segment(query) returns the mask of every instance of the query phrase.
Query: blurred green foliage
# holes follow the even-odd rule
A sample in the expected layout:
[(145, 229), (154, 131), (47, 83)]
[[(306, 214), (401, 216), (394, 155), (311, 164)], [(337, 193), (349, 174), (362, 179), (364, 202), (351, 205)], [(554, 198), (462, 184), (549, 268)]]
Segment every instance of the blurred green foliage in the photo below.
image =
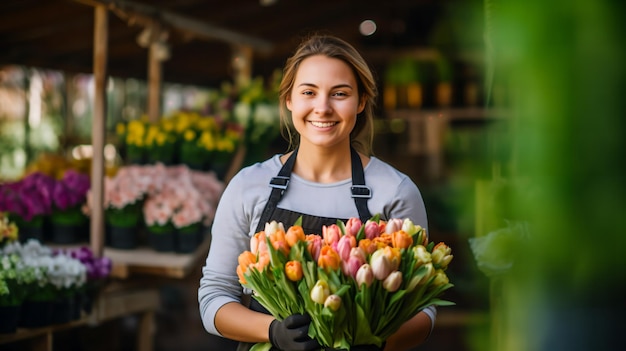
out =
[(622, 96), (626, 82), (626, 58), (623, 35), (626, 31), (622, 17), (626, 10), (626, 3), (616, 1), (514, 0), (485, 0), (486, 50), (490, 83), (505, 82), (512, 93), (510, 150), (513, 161), (508, 164), (507, 180), (516, 185), (504, 199), (502, 205), (509, 207), (511, 215), (529, 222), (529, 237), (516, 245), (515, 262), (502, 291), (502, 303), (495, 312), (504, 316), (504, 322), (497, 329), (499, 344), (493, 350), (521, 351), (564, 350), (621, 350), (626, 290), (626, 264), (623, 251), (626, 246), (626, 183), (623, 171), (626, 159), (625, 117), (626, 101)]

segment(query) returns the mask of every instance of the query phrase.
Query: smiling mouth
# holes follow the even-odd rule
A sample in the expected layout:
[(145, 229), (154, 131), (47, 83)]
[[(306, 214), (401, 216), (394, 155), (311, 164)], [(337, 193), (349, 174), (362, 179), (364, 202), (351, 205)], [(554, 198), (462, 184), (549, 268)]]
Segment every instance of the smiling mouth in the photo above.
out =
[(331, 127), (337, 124), (339, 122), (320, 122), (312, 121), (310, 122), (313, 126), (321, 128), (326, 128)]

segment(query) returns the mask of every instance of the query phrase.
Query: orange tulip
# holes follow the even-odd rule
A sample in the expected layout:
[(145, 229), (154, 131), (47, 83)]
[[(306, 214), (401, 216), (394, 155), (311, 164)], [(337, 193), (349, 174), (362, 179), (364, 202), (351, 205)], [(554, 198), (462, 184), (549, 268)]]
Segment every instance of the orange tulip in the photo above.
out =
[(313, 259), (313, 260), (317, 261), (318, 260), (322, 245), (322, 237), (316, 234), (308, 234), (305, 239), (307, 242), (307, 249)]
[(274, 248), (275, 249), (282, 252), (285, 256), (289, 255), (290, 248), (287, 242), (285, 232), (281, 229), (279, 229), (268, 235), (271, 243)]
[(243, 267), (245, 273), (245, 269), (246, 269), (251, 265), (257, 262), (256, 255), (249, 251), (245, 251), (238, 256), (238, 261), (239, 265)]
[(336, 244), (339, 240), (341, 236), (341, 231), (339, 227), (335, 224), (333, 224), (329, 226), (323, 226), (322, 229), (322, 235), (324, 243), (324, 244), (329, 245), (336, 245)]
[(260, 271), (261, 271), (270, 264), (270, 256), (268, 251), (264, 251), (259, 253), (257, 263), (253, 266), (255, 267)]
[(401, 256), (401, 254), (400, 249), (388, 246), (384, 248), (383, 249), (384, 255), (388, 258), (391, 263), (392, 267), (394, 271), (398, 269), (400, 264)]
[(286, 240), (289, 246), (292, 247), (299, 241), (304, 241), (305, 239), (305, 234), (302, 227), (300, 226), (294, 225), (289, 228), (286, 234)]
[(303, 274), (301, 262), (297, 261), (288, 261), (285, 266), (285, 273), (288, 279), (295, 282), (302, 280)]
[(339, 268), (341, 260), (338, 254), (332, 247), (328, 245), (322, 246), (318, 260), (318, 266), (326, 270), (335, 270)]
[(260, 250), (266, 249), (266, 236), (264, 231), (261, 231), (254, 234), (250, 241), (250, 245), (251, 249), (250, 250), (253, 254), (257, 254)]
[(248, 284), (247, 283), (247, 282), (244, 275), (244, 268), (243, 270), (242, 266), (237, 266), (237, 274), (239, 278), (239, 282), (244, 285)]
[(395, 248), (404, 249), (408, 248), (413, 244), (413, 240), (411, 236), (406, 232), (404, 230), (400, 230), (391, 234), (392, 240), (392, 246)]
[(367, 239), (363, 239), (359, 241), (358, 246), (360, 248), (368, 255), (371, 255), (378, 248), (376, 244), (373, 240)]

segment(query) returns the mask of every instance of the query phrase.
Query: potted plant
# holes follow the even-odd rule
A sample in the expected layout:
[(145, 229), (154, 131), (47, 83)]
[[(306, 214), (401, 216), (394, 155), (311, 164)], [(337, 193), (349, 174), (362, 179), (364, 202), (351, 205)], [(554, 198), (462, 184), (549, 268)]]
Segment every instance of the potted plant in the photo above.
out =
[(18, 235), (19, 231), (17, 227), (14, 222), (10, 221), (7, 213), (0, 212), (0, 248), (4, 246), (9, 243), (14, 242), (18, 239)]
[(112, 267), (112, 262), (110, 258), (105, 256), (100, 257), (96, 257), (91, 249), (85, 245), (81, 247), (72, 249), (65, 249), (64, 254), (77, 260), (85, 266), (86, 272), (86, 281), (82, 288), (79, 288), (75, 295), (77, 305), (79, 308), (74, 309), (74, 319), (80, 318), (81, 310), (88, 314), (91, 313), (93, 302), (96, 298), (106, 283), (111, 273)]
[(6, 252), (0, 248), (0, 330), (0, 334), (5, 333), (11, 333), (16, 331), (19, 320), (21, 306), (27, 293), (27, 286), (33, 282), (35, 278), (33, 269), (24, 265), (19, 254)]
[(82, 207), (86, 202), (86, 197), (90, 187), (90, 180), (88, 175), (70, 169), (65, 172), (62, 178), (54, 183), (52, 198), (52, 211), (50, 216), (51, 222), (52, 234), (51, 238), (53, 242), (61, 244), (76, 243), (82, 231), (86, 232), (86, 225), (88, 221), (88, 217), (82, 212)]
[(35, 172), (30, 174), (18, 181), (0, 184), (0, 211), (8, 213), (10, 218), (20, 230), (19, 235), (20, 241), (24, 242), (31, 238), (36, 239), (40, 241), (44, 241), (44, 226), (46, 219), (51, 212), (52, 206), (52, 196), (55, 180), (51, 177), (39, 172)]
[[(148, 192), (148, 188), (152, 183), (149, 177), (145, 176), (147, 166), (129, 165), (120, 168), (115, 174), (104, 178), (104, 195), (103, 204), (108, 232), (107, 243), (110, 247), (121, 249), (133, 249), (137, 247), (138, 243), (137, 237), (141, 222), (143, 202)], [(87, 195), (87, 200), (84, 212), (89, 213), (92, 206), (93, 198), (90, 190)]]
[(156, 251), (164, 252), (175, 251), (175, 228), (172, 219), (176, 210), (186, 199), (180, 196), (176, 189), (176, 185), (169, 182), (166, 182), (160, 192), (152, 195), (146, 199), (143, 209), (143, 213), (148, 235), (149, 245)]

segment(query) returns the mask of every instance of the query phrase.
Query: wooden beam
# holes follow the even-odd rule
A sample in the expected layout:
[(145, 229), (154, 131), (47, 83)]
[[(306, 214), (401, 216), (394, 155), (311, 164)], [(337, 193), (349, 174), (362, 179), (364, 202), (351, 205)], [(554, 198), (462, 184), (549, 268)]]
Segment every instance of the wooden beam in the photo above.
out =
[(160, 24), (157, 22), (153, 22), (148, 28), (151, 30), (153, 39), (149, 45), (148, 66), (148, 104), (147, 108), (149, 121), (154, 123), (158, 121), (160, 117), (161, 91), (162, 71), (161, 58), (158, 57), (158, 45), (162, 45), (155, 39), (160, 36), (161, 28)]
[(134, 22), (146, 25), (150, 22), (155, 21), (161, 22), (164, 26), (173, 28), (186, 33), (193, 37), (212, 40), (217, 40), (236, 45), (248, 46), (255, 50), (266, 53), (272, 50), (273, 46), (271, 42), (224, 28), (202, 21), (153, 6), (143, 4), (130, 1), (110, 0), (72, 0), (76, 2), (86, 4), (91, 6), (104, 5), (119, 16), (130, 22)]
[(91, 188), (93, 199), (93, 204), (91, 212), (90, 235), (90, 242), (92, 250), (97, 257), (101, 257), (104, 249), (104, 212), (103, 208), (104, 194), (104, 185), (103, 181), (104, 169), (104, 151), (106, 110), (107, 58), (108, 36), (108, 11), (106, 7), (101, 5), (95, 7), (94, 12), (95, 19), (94, 24), (94, 57), (93, 68), (95, 88), (93, 117), (92, 122), (92, 141), (93, 155), (91, 169)]

